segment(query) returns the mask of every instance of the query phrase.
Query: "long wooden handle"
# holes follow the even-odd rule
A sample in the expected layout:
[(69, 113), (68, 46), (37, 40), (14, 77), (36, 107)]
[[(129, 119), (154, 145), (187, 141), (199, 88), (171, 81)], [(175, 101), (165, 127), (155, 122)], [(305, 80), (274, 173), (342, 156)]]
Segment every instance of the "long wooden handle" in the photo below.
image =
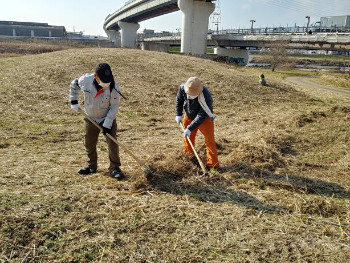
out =
[[(133, 158), (138, 162), (140, 166), (141, 166), (147, 170), (151, 170), (146, 164), (137, 157), (121, 143), (118, 141), (113, 137), (109, 134), (107, 134), (105, 135), (115, 143), (118, 145), (125, 151)], [(93, 124), (99, 129), (102, 131), (103, 131), (103, 128), (96, 122), (90, 117), (81, 109), (80, 108), (80, 112), (82, 112), (89, 121)]]
[[(205, 167), (203, 163), (199, 157), (189, 137), (187, 136), (186, 135), (187, 140), (189, 143), (199, 163), (204, 174), (206, 174), (206, 172), (207, 172)], [(185, 131), (184, 127), (182, 123), (183, 122), (180, 122), (180, 126), (181, 126), (183, 132)]]

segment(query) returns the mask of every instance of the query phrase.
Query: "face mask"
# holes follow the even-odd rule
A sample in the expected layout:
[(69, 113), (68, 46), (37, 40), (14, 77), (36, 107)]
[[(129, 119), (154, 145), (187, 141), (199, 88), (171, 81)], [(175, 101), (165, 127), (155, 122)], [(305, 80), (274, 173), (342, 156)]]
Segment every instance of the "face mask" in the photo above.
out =
[(198, 95), (193, 96), (191, 95), (187, 95), (187, 98), (192, 100), (198, 97)]
[(101, 81), (100, 81), (99, 85), (103, 88), (108, 88), (110, 85), (110, 83), (105, 83)]

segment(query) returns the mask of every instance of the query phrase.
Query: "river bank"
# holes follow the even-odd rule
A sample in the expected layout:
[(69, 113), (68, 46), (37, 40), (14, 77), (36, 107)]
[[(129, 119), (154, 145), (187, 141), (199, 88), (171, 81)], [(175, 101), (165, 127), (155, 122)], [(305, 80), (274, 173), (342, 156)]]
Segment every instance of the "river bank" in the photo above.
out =
[[(318, 55), (314, 57), (310, 55), (311, 56), (303, 56), (299, 57), (293, 56), (288, 56), (288, 66), (292, 65), (292, 67), (299, 69), (305, 69), (326, 70), (350, 71), (350, 56), (331, 56), (321, 55), (323, 56)], [(266, 56), (262, 55), (251, 55), (251, 59), (247, 66), (250, 67), (260, 67), (269, 68), (270, 65)]]

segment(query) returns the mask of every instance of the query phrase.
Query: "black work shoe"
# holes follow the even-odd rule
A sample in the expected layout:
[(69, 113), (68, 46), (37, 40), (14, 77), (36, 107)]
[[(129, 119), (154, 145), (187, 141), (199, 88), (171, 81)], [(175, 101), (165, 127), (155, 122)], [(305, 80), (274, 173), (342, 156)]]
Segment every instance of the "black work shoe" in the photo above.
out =
[(82, 175), (87, 175), (91, 174), (96, 173), (96, 169), (94, 169), (90, 167), (86, 167), (81, 169), (77, 172)]
[(121, 168), (118, 167), (114, 168), (111, 172), (111, 177), (116, 178), (114, 179), (120, 180), (124, 178), (124, 174), (123, 173), (120, 169)]

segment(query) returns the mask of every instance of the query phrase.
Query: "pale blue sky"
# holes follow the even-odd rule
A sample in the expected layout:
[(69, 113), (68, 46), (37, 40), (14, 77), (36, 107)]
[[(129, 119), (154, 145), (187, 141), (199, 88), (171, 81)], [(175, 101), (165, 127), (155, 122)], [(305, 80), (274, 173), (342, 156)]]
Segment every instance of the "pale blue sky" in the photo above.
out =
[[(311, 16), (311, 23), (317, 22), (321, 16), (342, 15), (350, 15), (350, 0), (220, 0), (221, 12), (221, 19), (220, 28), (225, 29), (241, 27), (249, 28), (251, 19), (256, 20), (255, 26), (283, 26), (296, 24), (300, 26), (306, 25), (307, 20), (305, 16)], [(70, 0), (0, 0), (0, 20), (10, 21), (43, 22), (55, 25), (65, 26), (67, 31), (84, 31), (84, 34), (99, 35), (105, 35), (103, 28), (103, 23), (106, 16), (123, 6), (126, 0), (80, 0), (78, 1)], [(158, 31), (176, 31), (176, 29), (181, 27), (181, 19), (182, 15), (181, 10), (173, 13), (154, 18), (140, 23), (140, 31), (146, 28)], [(215, 29), (215, 25), (211, 23), (210, 28)]]

